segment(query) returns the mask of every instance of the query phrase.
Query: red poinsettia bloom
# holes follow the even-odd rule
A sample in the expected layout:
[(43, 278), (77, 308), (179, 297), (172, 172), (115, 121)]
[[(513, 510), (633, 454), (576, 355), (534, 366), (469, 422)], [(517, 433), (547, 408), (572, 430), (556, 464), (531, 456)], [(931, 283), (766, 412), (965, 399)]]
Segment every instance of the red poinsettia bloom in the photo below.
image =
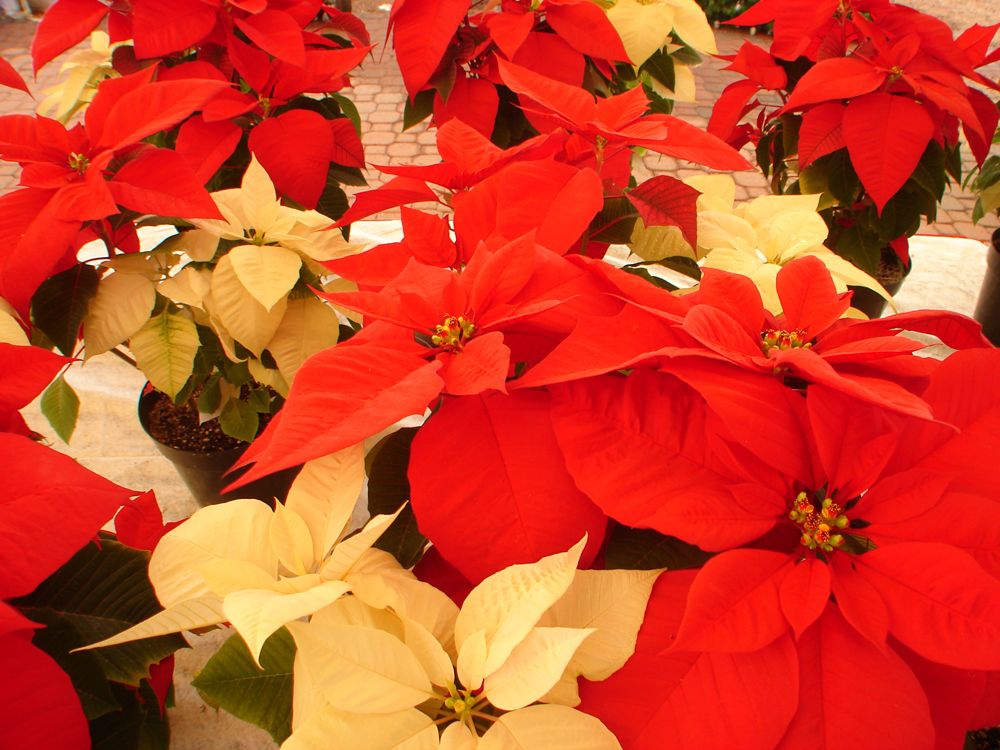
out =
[[(897, 334), (907, 330), (933, 334), (955, 348), (990, 347), (975, 320), (946, 311), (916, 311), (870, 321), (840, 318), (850, 306), (850, 294), (837, 294), (828, 270), (818, 259), (804, 256), (779, 270), (776, 286), (783, 313), (774, 317), (763, 308), (758, 291), (746, 277), (706, 269), (699, 291), (687, 299), (692, 305), (685, 317), (682, 329), (705, 348), (696, 351), (675, 350), (661, 366), (693, 384), (714, 404), (710, 391), (717, 387), (723, 388), (733, 365), (793, 385), (804, 383), (819, 383), (859, 399), (908, 414), (930, 417), (929, 409), (917, 395), (938, 363), (932, 360), (910, 356), (925, 345)], [(709, 360), (692, 363), (688, 353)]]
[(379, 293), (363, 292), (326, 295), (331, 301), (364, 313), (372, 322), (349, 341), (313, 356), (297, 375), (284, 408), (241, 459), (241, 463), (258, 462), (238, 483), (346, 448), (411, 414), (421, 414), (439, 394), (473, 395), (491, 391), (503, 392), (516, 363), (538, 358), (572, 328), (572, 312), (534, 324), (531, 319), (556, 308), (594, 286), (585, 275), (566, 260), (537, 245), (533, 232), (493, 251), (483, 244), (460, 272), (410, 261), (402, 273)]
[[(996, 349), (956, 353), (933, 374), (925, 397), (936, 414), (965, 414), (962, 432), (895, 415), (818, 384), (770, 404), (760, 416), (761, 425), (781, 410), (792, 414), (799, 433), (787, 436), (788, 458), (779, 467), (725, 438), (731, 427), (723, 412), (718, 421), (684, 388), (665, 376), (641, 371), (626, 379), (623, 394), (619, 377), (568, 386), (556, 393), (555, 430), (576, 484), (611, 516), (634, 526), (648, 526), (711, 550), (722, 550), (696, 574), (684, 598), (683, 615), (659, 642), (689, 667), (707, 653), (760, 670), (752, 684), (773, 684), (798, 710), (769, 712), (770, 728), (745, 746), (795, 748), (808, 745), (807, 736), (820, 747), (956, 747), (985, 689), (981, 670), (1000, 670), (1000, 513), (988, 469), (955, 459), (985, 440), (987, 451), (1000, 449), (1000, 431), (986, 436), (1000, 409), (995, 389), (973, 407), (970, 388), (1000, 364)], [(718, 678), (708, 670), (693, 674), (682, 696), (675, 682), (651, 687), (654, 718), (648, 725), (623, 729), (633, 748), (655, 747), (686, 725), (674, 713), (686, 694), (692, 713), (706, 718), (720, 707), (704, 702), (717, 693)], [(623, 721), (603, 699), (621, 686), (614, 681), (593, 687), (591, 710), (615, 724)], [(970, 696), (967, 706), (955, 706), (934, 682), (935, 669)], [(874, 697), (880, 696), (880, 722), (869, 723)], [(798, 682), (797, 698), (787, 696), (787, 686)], [(793, 637), (799, 658), (788, 658)], [(635, 671), (651, 669), (637, 660)]]
[(89, 541), (133, 493), (85, 469), (70, 458), (19, 435), (0, 433), (0, 472), (5, 480), (0, 496), (0, 638), (0, 659), (5, 667), (0, 682), (0, 698), (7, 708), (0, 726), (0, 746), (14, 748), (38, 746), (58, 750), (72, 750), (89, 745), (88, 725), (70, 679), (51, 658), (31, 643), (32, 631), (40, 626), (27, 620), (2, 601), (29, 593)]
[(219, 216), (217, 207), (185, 159), (176, 152), (142, 143), (144, 138), (170, 128), (187, 118), (229, 84), (212, 80), (152, 81), (155, 66), (131, 75), (104, 81), (88, 108), (83, 122), (68, 129), (51, 118), (11, 115), (0, 118), (0, 157), (23, 165), (20, 184), (25, 187), (0, 198), (0, 237), (4, 239), (0, 257), (0, 293), (23, 314), (36, 287), (63, 263), (73, 262), (78, 235), (85, 224), (118, 214), (122, 207), (142, 213), (198, 218)]

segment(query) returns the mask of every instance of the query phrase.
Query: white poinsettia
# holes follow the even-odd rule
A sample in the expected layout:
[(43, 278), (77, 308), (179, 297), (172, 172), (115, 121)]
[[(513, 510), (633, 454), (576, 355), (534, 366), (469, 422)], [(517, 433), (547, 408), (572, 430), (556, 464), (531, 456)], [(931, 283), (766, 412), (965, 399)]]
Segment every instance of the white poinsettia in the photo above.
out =
[(131, 42), (122, 42), (111, 44), (107, 33), (97, 29), (90, 34), (90, 48), (72, 52), (65, 60), (60, 69), (61, 78), (57, 84), (42, 91), (45, 96), (39, 103), (36, 110), (39, 114), (54, 118), (65, 124), (92, 100), (100, 83), (107, 78), (119, 76), (112, 64), (112, 55), (115, 49)]
[(639, 66), (658, 50), (665, 46), (672, 30), (689, 46), (701, 52), (712, 54), (717, 52), (713, 31), (701, 7), (693, 0), (616, 0), (607, 10), (608, 17), (618, 33), (633, 64)]
[(714, 268), (744, 275), (752, 279), (760, 291), (765, 307), (774, 314), (781, 314), (781, 304), (776, 291), (776, 277), (782, 266), (805, 255), (816, 256), (826, 265), (839, 292), (846, 291), (848, 285), (867, 287), (891, 302), (891, 296), (876, 280), (825, 246), (828, 228), (817, 210), (820, 195), (766, 195), (737, 205), (735, 201), (735, 182), (729, 174), (695, 175), (683, 181), (701, 192), (698, 198), (697, 248), (692, 248), (674, 227), (637, 227), (629, 246), (632, 251), (646, 260), (655, 261), (678, 256), (695, 260), (704, 268)]
[(573, 709), (579, 702), (575, 681), (581, 675), (593, 680), (606, 679), (631, 656), (650, 592), (659, 571), (576, 571), (583, 541), (567, 552), (553, 555), (532, 564), (514, 565), (485, 579), (469, 594), (457, 616), (441, 618), (436, 632), (413, 616), (433, 609), (425, 591), (407, 590), (397, 602), (386, 607), (363, 594), (342, 598), (305, 621), (288, 624), (297, 645), (294, 673), (293, 732), (281, 750), (314, 750), (334, 746), (374, 750), (621, 750), (617, 739), (598, 719)]
[[(203, 508), (160, 540), (150, 560), (149, 577), (165, 610), (117, 635), (90, 647), (94, 648), (229, 622), (242, 636), (256, 660), (267, 638), (286, 623), (320, 610), (351, 591), (394, 603), (405, 589), (426, 587), (397, 565), (384, 577), (376, 572), (386, 554), (370, 548), (396, 515), (375, 516), (357, 533), (347, 536), (356, 502), (364, 481), (364, 447), (359, 445), (308, 463), (294, 482), (286, 502), (271, 508), (257, 500), (238, 500)], [(446, 608), (450, 603), (441, 593), (437, 602)]]

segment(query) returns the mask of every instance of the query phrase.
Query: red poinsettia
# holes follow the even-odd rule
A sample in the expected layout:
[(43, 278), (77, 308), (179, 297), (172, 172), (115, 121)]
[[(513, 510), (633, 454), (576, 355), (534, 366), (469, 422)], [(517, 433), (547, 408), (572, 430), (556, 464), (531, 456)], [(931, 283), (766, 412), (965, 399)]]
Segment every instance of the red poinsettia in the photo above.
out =
[(75, 750), (89, 745), (88, 726), (70, 679), (51, 658), (31, 643), (33, 629), (41, 627), (27, 620), (2, 601), (29, 593), (91, 539), (133, 493), (85, 469), (70, 458), (19, 435), (0, 433), (0, 472), (4, 477), (4, 488), (0, 493), (0, 598), (0, 660), (5, 665), (0, 683), (0, 698), (6, 708), (4, 721), (0, 723), (0, 746), (15, 748), (37, 746), (56, 749)]
[(19, 115), (0, 116), (0, 157), (23, 165), (20, 184), (25, 187), (0, 198), (0, 234), (4, 241), (0, 256), (0, 294), (24, 314), (31, 296), (40, 283), (66, 263), (73, 262), (81, 230), (88, 224), (117, 214), (123, 209), (168, 216), (219, 217), (218, 209), (184, 158), (175, 152), (142, 143), (145, 138), (177, 125), (229, 84), (212, 80), (152, 81), (157, 68), (149, 68), (132, 75), (105, 81), (87, 110), (84, 121), (68, 129), (59, 122), (43, 117)]
[[(724, 413), (717, 423), (688, 396), (682, 407), (675, 405), (686, 390), (665, 376), (641, 372), (624, 381), (576, 384), (556, 393), (555, 431), (577, 485), (611, 515), (633, 525), (648, 526), (719, 552), (700, 569), (681, 596), (683, 615), (651, 637), (664, 653), (651, 659), (648, 645), (613, 680), (590, 687), (587, 708), (621, 730), (625, 748), (655, 748), (710, 716), (745, 714), (746, 689), (774, 692), (776, 704), (752, 722), (759, 733), (739, 745), (747, 727), (730, 723), (707, 730), (720, 743), (759, 748), (836, 747), (959, 747), (963, 733), (982, 715), (976, 708), (986, 691), (983, 670), (1000, 670), (997, 617), (1000, 613), (1000, 513), (985, 466), (944, 469), (949, 459), (984, 440), (984, 427), (996, 421), (997, 407), (992, 393), (970, 413), (970, 386), (1000, 364), (995, 349), (956, 353), (935, 372), (926, 396), (935, 413), (965, 412), (967, 427), (929, 433), (923, 421), (899, 418), (818, 384), (769, 407), (761, 422), (780, 410), (793, 412), (799, 429), (783, 467), (761, 464), (754, 454), (718, 438), (729, 426)], [(629, 709), (650, 717), (648, 723), (626, 720), (614, 695), (626, 684), (645, 686)], [(957, 704), (939, 684), (944, 680), (968, 699)], [(746, 675), (747, 685), (730, 689), (723, 676)], [(999, 432), (988, 438), (988, 449), (997, 450)], [(941, 388), (966, 383), (962, 391)]]
[(564, 335), (572, 319), (558, 319), (554, 330), (532, 327), (531, 319), (574, 298), (587, 281), (569, 262), (538, 246), (532, 233), (491, 251), (484, 243), (460, 272), (410, 261), (401, 274), (381, 291), (326, 295), (331, 301), (363, 313), (372, 322), (348, 342), (313, 356), (297, 375), (284, 408), (241, 459), (241, 465), (258, 462), (239, 483), (348, 447), (411, 414), (421, 414), (440, 394), (473, 395), (491, 391), (503, 392), (515, 365), (554, 345), (554, 335)]

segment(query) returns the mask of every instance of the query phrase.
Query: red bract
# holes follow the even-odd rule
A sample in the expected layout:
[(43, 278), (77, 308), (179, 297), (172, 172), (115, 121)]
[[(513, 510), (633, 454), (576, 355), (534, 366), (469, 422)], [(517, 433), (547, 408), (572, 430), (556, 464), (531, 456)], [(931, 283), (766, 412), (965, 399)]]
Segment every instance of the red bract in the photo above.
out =
[[(939, 311), (924, 311), (900, 314), (873, 321), (861, 321), (839, 318), (850, 306), (849, 294), (837, 295), (828, 270), (818, 259), (806, 256), (783, 267), (777, 277), (777, 290), (784, 312), (776, 317), (766, 313), (754, 284), (744, 277), (707, 270), (699, 291), (687, 299), (692, 305), (684, 320), (683, 330), (706, 348), (699, 352), (675, 351), (664, 367), (689, 382), (698, 377), (724, 388), (733, 370), (685, 360), (688, 353), (722, 362), (787, 382), (819, 383), (865, 401), (908, 414), (929, 417), (929, 410), (917, 395), (936, 362), (909, 356), (923, 346), (896, 333), (906, 329), (933, 334), (955, 348), (990, 346), (977, 323), (961, 315)], [(687, 374), (692, 366), (699, 374)]]
[(364, 313), (371, 323), (350, 341), (312, 357), (297, 375), (283, 410), (240, 460), (242, 464), (258, 462), (239, 483), (353, 445), (410, 414), (421, 414), (440, 394), (473, 395), (494, 391), (503, 392), (516, 363), (523, 362), (554, 346), (573, 318), (535, 324), (531, 319), (553, 310), (589, 287), (586, 278), (567, 261), (538, 246), (529, 234), (492, 251), (482, 245), (460, 273), (411, 260), (402, 273), (379, 293), (363, 292), (326, 295), (331, 301)]
[[(646, 748), (678, 735), (692, 717), (704, 719), (732, 709), (731, 682), (710, 674), (690, 675), (683, 716), (670, 680), (642, 692), (642, 709), (654, 719), (630, 729), (616, 696), (623, 681), (650, 679), (674, 660), (755, 658), (768, 693), (798, 683), (798, 707), (789, 724), (772, 708), (765, 715), (782, 723), (753, 740), (752, 747), (950, 747), (974, 721), (972, 709), (985, 693), (981, 670), (1000, 669), (1000, 567), (998, 561), (1000, 512), (984, 467), (962, 466), (963, 475), (940, 468), (940, 458), (985, 440), (980, 430), (940, 433), (929, 439), (923, 422), (899, 419), (817, 384), (770, 406), (761, 423), (781, 412), (790, 413), (800, 432), (787, 443), (805, 454), (790, 457), (784, 467), (762, 466), (752, 454), (719, 440), (732, 425), (723, 413), (719, 425), (690, 418), (701, 413), (695, 404), (676, 405), (682, 391), (665, 377), (642, 372), (625, 379), (623, 396), (619, 378), (556, 392), (555, 430), (576, 484), (612, 516), (634, 525), (649, 526), (710, 549), (723, 550), (698, 572), (684, 598), (683, 617), (651, 637), (666, 654), (659, 661), (646, 655), (656, 647), (640, 647), (630, 666), (610, 680), (589, 688), (587, 708), (622, 730), (626, 748)], [(994, 350), (956, 354), (938, 369), (925, 396), (935, 413), (947, 411), (948, 403), (973, 401), (971, 386), (1000, 363), (1000, 355)], [(935, 674), (968, 697), (967, 705), (958, 705), (934, 683)], [(940, 400), (939, 384), (964, 382), (963, 395)], [(778, 648), (792, 637), (797, 641), (797, 664)], [(989, 451), (1000, 447), (1000, 432), (986, 438)], [(990, 401), (984, 419), (994, 419), (997, 406)], [(712, 730), (728, 741), (734, 741), (726, 727)], [(749, 426), (737, 420), (741, 435)]]
[(0, 230), (5, 243), (0, 255), (0, 293), (24, 314), (33, 291), (76, 249), (76, 235), (87, 223), (120, 213), (119, 206), (142, 213), (194, 217), (219, 217), (218, 209), (184, 158), (172, 151), (140, 143), (144, 138), (174, 126), (195, 112), (228, 84), (211, 80), (151, 82), (154, 67), (132, 75), (104, 82), (88, 109), (83, 123), (67, 129), (59, 122), (42, 117), (11, 115), (0, 118), (0, 157), (23, 165), (21, 183), (25, 188), (0, 198)]
[(11, 432), (27, 436), (32, 434), (18, 411), (28, 405), (54, 378), (59, 371), (73, 360), (40, 348), (0, 343), (0, 372), (5, 373), (0, 385), (0, 433)]
[(39, 745), (56, 750), (75, 750), (90, 743), (87, 723), (71, 681), (55, 662), (31, 643), (32, 630), (38, 627), (1, 601), (29, 593), (84, 545), (133, 493), (86, 470), (71, 459), (19, 435), (0, 433), (0, 472), (4, 477), (4, 488), (0, 495), (0, 565), (5, 573), (0, 578), (0, 658), (5, 666), (0, 685), (0, 698), (6, 707), (4, 720), (0, 725), (0, 740), (5, 748)]
[(466, 16), (474, 9), (469, 0), (396, 0), (389, 15), (393, 44), (405, 85), (412, 101), (423, 91), (433, 90), (433, 119), (438, 126), (457, 118), (487, 136), (492, 134), (500, 100), (497, 89), (502, 83), (496, 74), (497, 62), (505, 59), (539, 71), (545, 76), (577, 86), (582, 82), (588, 58), (599, 70), (606, 71), (613, 62), (628, 60), (621, 40), (604, 11), (588, 0), (547, 0), (534, 4), (511, 2)]
[[(975, 71), (997, 55), (988, 51), (997, 27), (970, 29), (956, 41), (941, 20), (886, 1), (840, 3), (831, 1), (819, 4), (797, 0), (764, 0), (731, 22), (753, 24), (775, 21), (775, 37), (769, 53), (746, 42), (729, 67), (747, 77), (726, 88), (714, 109), (708, 130), (736, 146), (761, 139), (773, 126), (773, 119), (789, 112), (802, 111), (798, 140), (799, 169), (846, 146), (852, 165), (879, 213), (914, 173), (931, 140), (944, 147), (955, 146), (960, 122), (979, 165), (988, 155), (990, 135), (997, 127), (998, 113), (986, 95), (966, 84), (965, 79), (996, 89), (998, 85)], [(738, 124), (742, 117), (761, 105), (754, 95), (763, 90), (779, 92), (785, 105), (770, 111), (763, 106), (756, 126)], [(789, 85), (784, 63), (802, 57), (812, 64)]]

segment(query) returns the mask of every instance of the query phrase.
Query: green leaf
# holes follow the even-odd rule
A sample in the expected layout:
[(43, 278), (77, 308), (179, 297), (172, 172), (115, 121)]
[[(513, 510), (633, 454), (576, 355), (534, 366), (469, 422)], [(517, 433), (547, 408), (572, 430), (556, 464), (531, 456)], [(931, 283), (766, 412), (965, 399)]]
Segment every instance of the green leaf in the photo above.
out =
[(356, 167), (347, 167), (331, 163), (328, 174), (328, 180), (335, 180), (338, 184), (361, 187), (369, 185), (361, 169)]
[(844, 228), (842, 232), (836, 237), (833, 249), (842, 257), (870, 275), (874, 276), (877, 272), (881, 258), (881, 249), (885, 243), (879, 239), (877, 234), (865, 228), (861, 221), (856, 221), (852, 226)]
[(814, 164), (818, 166), (822, 162), (822, 167), (827, 173), (827, 183), (832, 194), (842, 205), (850, 205), (854, 203), (860, 189), (860, 181), (850, 162), (846, 149), (841, 149), (818, 160)]
[(591, 241), (615, 244), (625, 244), (630, 243), (638, 215), (633, 205), (625, 196), (612, 198), (606, 198), (601, 210), (594, 218), (591, 223), (589, 229)]
[[(410, 498), (410, 488), (407, 476), (411, 444), (417, 428), (403, 428), (382, 439), (372, 450), (366, 459), (366, 470), (369, 478), (368, 487), (368, 510), (371, 515), (390, 514), (400, 509)], [(420, 559), (427, 544), (427, 538), (420, 532), (411, 508), (407, 505), (377, 541), (374, 546), (390, 553), (406, 568), (412, 567)]]
[(120, 711), (105, 715), (90, 723), (92, 750), (168, 750), (170, 737), (168, 721), (166, 713), (161, 716), (157, 697), (148, 682), (143, 681), (139, 687), (138, 694), (125, 686), (114, 684), (111, 688), (122, 707)]
[(242, 638), (237, 634), (230, 637), (192, 682), (205, 702), (225, 710), (237, 717), (264, 729), (280, 744), (291, 734), (292, 670), (295, 652), (295, 644), (287, 629), (283, 627), (267, 639), (260, 655), (261, 670), (254, 662)]
[(412, 101), (408, 98), (404, 106), (403, 119), (403, 129), (406, 130), (418, 124), (432, 115), (435, 90), (428, 89), (418, 93)]
[(195, 358), (200, 345), (198, 331), (193, 321), (181, 315), (165, 311), (151, 319), (137, 332), (133, 335), (129, 345), (139, 367), (155, 388), (175, 399), (193, 372)]
[(623, 271), (642, 278), (657, 287), (669, 291), (674, 291), (678, 288), (666, 280), (650, 273), (648, 269), (641, 265), (631, 265), (622, 267)]
[(359, 136), (362, 134), (362, 127), (360, 114), (352, 100), (342, 94), (334, 93), (328, 95), (330, 99), (333, 99), (339, 107), (341, 112), (350, 120)]
[(248, 397), (247, 402), (250, 407), (258, 413), (270, 413), (271, 409), (271, 396), (269, 392), (266, 388), (256, 388), (251, 390)]
[(259, 427), (259, 414), (251, 405), (238, 399), (229, 399), (223, 407), (219, 417), (219, 423), (222, 430), (226, 435), (250, 443), (255, 438)]
[[(77, 641), (64, 643), (66, 651), (108, 638), (162, 610), (148, 578), (148, 552), (134, 549), (103, 537), (99, 543), (88, 544), (28, 596), (16, 600), (12, 603), (30, 619), (37, 621), (53, 621), (53, 614), (63, 618), (78, 634)], [(108, 679), (134, 686), (148, 674), (149, 667), (187, 645), (180, 635), (169, 635), (91, 651)]]
[(65, 442), (69, 443), (77, 422), (80, 402), (79, 398), (73, 389), (65, 380), (61, 373), (45, 390), (42, 395), (40, 404), (42, 413), (60, 438)]
[(616, 525), (609, 538), (605, 552), (606, 568), (614, 569), (652, 570), (662, 568), (673, 570), (700, 567), (710, 558), (710, 554), (680, 540), (648, 529), (635, 529), (620, 525)]
[(68, 620), (52, 610), (34, 611), (33, 619), (46, 627), (37, 630), (32, 643), (49, 655), (70, 678), (80, 700), (85, 715), (89, 721), (122, 708), (115, 698), (108, 680), (95, 653), (91, 651), (69, 653), (69, 649), (84, 645), (78, 632)]
[(371, 515), (390, 514), (399, 509), (410, 497), (410, 488), (407, 476), (411, 445), (418, 428), (402, 428), (379, 441), (366, 457), (366, 472), (368, 476), (368, 510)]
[(640, 67), (640, 71), (646, 73), (665, 87), (673, 91), (676, 84), (675, 65), (674, 61), (664, 48), (660, 48), (649, 57)]
[(33, 296), (31, 315), (33, 323), (40, 328), (64, 355), (73, 356), (78, 333), (90, 301), (97, 292), (100, 274), (93, 266), (78, 264), (44, 281)]
[(337, 182), (335, 176), (331, 174), (328, 177), (328, 182), (316, 206), (316, 210), (323, 215), (335, 220), (340, 218), (347, 210), (350, 203), (346, 194)]
[(203, 389), (198, 397), (196, 402), (198, 410), (201, 414), (213, 414), (220, 408), (222, 396), (220, 383), (222, 382), (218, 375), (213, 375), (206, 381)]

